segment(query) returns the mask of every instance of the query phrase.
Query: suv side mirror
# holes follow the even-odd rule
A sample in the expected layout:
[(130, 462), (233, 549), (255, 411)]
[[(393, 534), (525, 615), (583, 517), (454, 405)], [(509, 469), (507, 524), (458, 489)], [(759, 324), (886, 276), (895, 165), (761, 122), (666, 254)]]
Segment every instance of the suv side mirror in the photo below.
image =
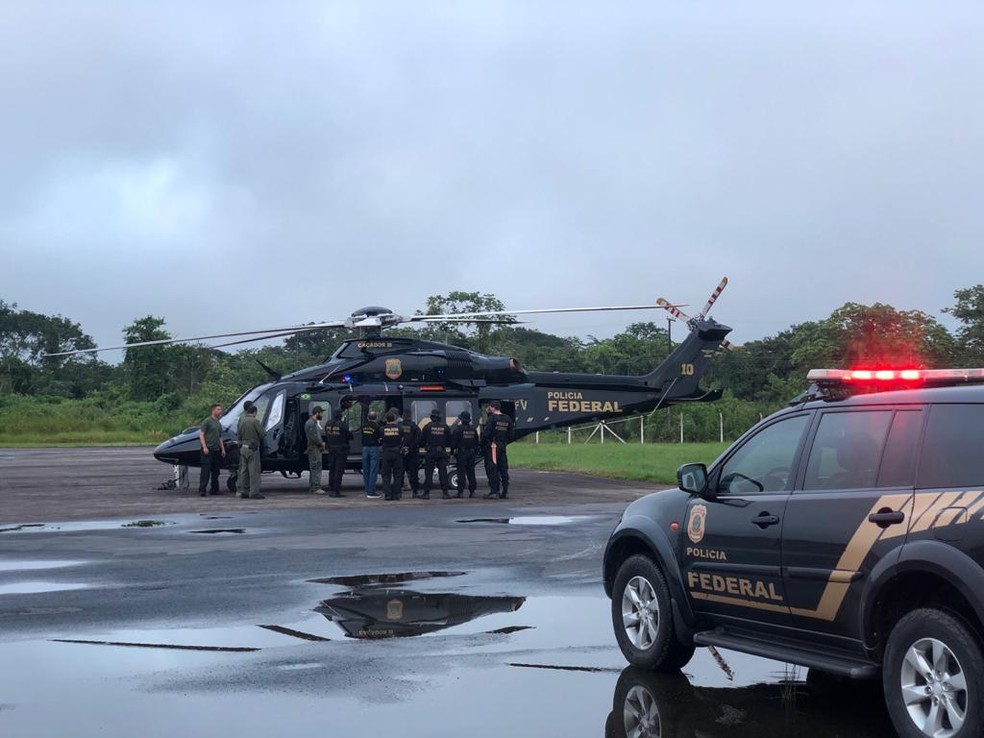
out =
[(678, 486), (683, 491), (702, 496), (706, 493), (707, 479), (707, 469), (704, 463), (691, 463), (680, 466), (677, 471)]

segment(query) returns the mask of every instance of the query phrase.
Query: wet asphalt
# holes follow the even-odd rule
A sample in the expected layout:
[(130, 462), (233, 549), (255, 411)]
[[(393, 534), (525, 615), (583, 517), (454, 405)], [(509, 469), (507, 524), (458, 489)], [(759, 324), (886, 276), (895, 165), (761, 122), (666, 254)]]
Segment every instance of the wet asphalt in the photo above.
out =
[(893, 735), (876, 684), (847, 684), (788, 665), (725, 651), (700, 650), (681, 675), (658, 676), (628, 668), (612, 636), (610, 606), (599, 581), (604, 544), (626, 503), (651, 489), (577, 475), (516, 472), (510, 500), (371, 501), (362, 496), (353, 476), (346, 476), (346, 498), (337, 501), (306, 494), (306, 481), (264, 476), (266, 500), (244, 502), (229, 495), (199, 498), (195, 490), (157, 490), (171, 470), (150, 459), (148, 449), (0, 450), (0, 736), (260, 736), (301, 734), (435, 736), (872, 736)]

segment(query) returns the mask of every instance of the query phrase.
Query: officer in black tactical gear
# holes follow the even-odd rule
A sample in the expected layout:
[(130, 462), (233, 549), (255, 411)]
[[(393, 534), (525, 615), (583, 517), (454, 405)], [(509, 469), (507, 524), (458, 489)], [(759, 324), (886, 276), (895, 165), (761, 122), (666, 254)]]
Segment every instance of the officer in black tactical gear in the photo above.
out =
[(351, 433), (344, 419), (344, 412), (340, 409), (335, 411), (333, 419), (325, 424), (325, 429), (329, 471), (329, 497), (341, 497), (345, 495), (341, 492), (341, 483), (347, 460), (351, 438)]
[(474, 497), (477, 484), (475, 474), (475, 464), (479, 446), (479, 436), (476, 428), (471, 425), (471, 414), (466, 410), (459, 414), (459, 423), (454, 426), (451, 437), (451, 446), (455, 454), (457, 470), (457, 497), (462, 498), (464, 490), (466, 476), (469, 492), (469, 497)]
[(418, 477), (420, 462), (419, 452), (421, 431), (417, 424), (413, 422), (410, 408), (404, 410), (403, 416), (400, 425), (404, 438), (403, 455), (403, 468), (409, 483), (410, 488), (414, 497), (418, 496), (419, 482)]
[(403, 450), (404, 438), (397, 418), (396, 409), (390, 409), (385, 416), (385, 422), (379, 427), (378, 435), (380, 448), (380, 468), (383, 490), (386, 500), (398, 500), (400, 496), (403, 471)]
[(490, 493), (484, 496), (488, 498), (500, 497), (505, 499), (508, 495), (509, 479), (506, 446), (512, 440), (514, 426), (512, 418), (502, 413), (500, 403), (493, 400), (488, 406), (488, 416), (482, 431), (482, 440), (484, 447), (484, 456), (485, 468), (490, 487)]
[(450, 442), (450, 429), (441, 419), (441, 412), (435, 409), (431, 414), (431, 422), (422, 429), (421, 441), (425, 449), (425, 473), (422, 498), (429, 499), (434, 467), (437, 466), (443, 499), (449, 499), (448, 488), (447, 461), (448, 457), (446, 448)]

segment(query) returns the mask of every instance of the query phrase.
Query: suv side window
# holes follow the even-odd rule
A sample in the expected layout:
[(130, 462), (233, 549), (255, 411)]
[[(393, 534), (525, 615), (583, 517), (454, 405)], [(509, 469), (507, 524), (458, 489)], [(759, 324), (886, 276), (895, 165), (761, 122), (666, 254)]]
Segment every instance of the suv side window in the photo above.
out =
[(784, 491), (788, 489), (793, 477), (793, 466), (800, 443), (809, 421), (810, 415), (801, 415), (785, 419), (768, 426), (744, 443), (723, 465), (717, 488), (719, 494), (749, 494)]
[(972, 486), (979, 487), (984, 481), (984, 454), (981, 449), (984, 436), (984, 405), (934, 405), (931, 410), (920, 459), (916, 487), (921, 488), (966, 487)]
[(893, 414), (892, 410), (872, 411), (828, 412), (822, 415), (810, 452), (803, 489), (807, 491), (822, 490), (875, 488), (879, 464)]

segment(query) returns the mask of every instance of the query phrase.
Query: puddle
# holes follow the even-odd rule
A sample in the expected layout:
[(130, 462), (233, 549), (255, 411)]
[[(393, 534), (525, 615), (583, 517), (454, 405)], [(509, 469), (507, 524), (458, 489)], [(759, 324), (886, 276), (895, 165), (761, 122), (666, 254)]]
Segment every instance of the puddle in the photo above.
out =
[(37, 533), (60, 532), (77, 532), (107, 530), (111, 530), (123, 528), (149, 528), (175, 525), (174, 521), (139, 520), (125, 523), (110, 521), (79, 521), (48, 524), (44, 523), (26, 524), (5, 528), (0, 528), (0, 533)]
[(83, 565), (88, 562), (80, 561), (38, 561), (34, 560), (22, 561), (11, 561), (0, 561), (0, 572), (38, 570), (64, 568)]
[(38, 581), (31, 581), (29, 582), (19, 582), (11, 584), (4, 584), (0, 585), (0, 595), (21, 594), (35, 594), (88, 588), (90, 585), (75, 583), (61, 583)]
[(336, 584), (351, 587), (392, 584), (436, 578), (453, 577), (463, 576), (466, 572), (456, 571), (431, 571), (425, 572), (387, 573), (333, 577), (308, 580), (309, 583)]
[(515, 612), (526, 602), (524, 597), (494, 597), (444, 593), (433, 594), (397, 589), (362, 592), (352, 591), (324, 601), (315, 609), (340, 627), (347, 637), (361, 639), (379, 639), (417, 636), (444, 630), (494, 613)]
[(552, 526), (567, 525), (586, 520), (593, 516), (520, 516), (509, 518), (480, 518), (457, 520), (458, 523), (482, 523), (537, 526)]
[(129, 642), (71, 639), (52, 639), (52, 642), (61, 643), (138, 648), (195, 651), (208, 652), (255, 652), (262, 649), (253, 647), (200, 646), (163, 643)]
[(240, 528), (232, 528), (230, 529), (215, 529), (197, 530), (189, 531), (190, 533), (201, 534), (213, 534), (217, 535), (232, 534), (244, 534), (246, 529)]
[(121, 527), (127, 528), (136, 527), (143, 528), (160, 527), (174, 524), (173, 522), (154, 520), (140, 520), (125, 524)]

